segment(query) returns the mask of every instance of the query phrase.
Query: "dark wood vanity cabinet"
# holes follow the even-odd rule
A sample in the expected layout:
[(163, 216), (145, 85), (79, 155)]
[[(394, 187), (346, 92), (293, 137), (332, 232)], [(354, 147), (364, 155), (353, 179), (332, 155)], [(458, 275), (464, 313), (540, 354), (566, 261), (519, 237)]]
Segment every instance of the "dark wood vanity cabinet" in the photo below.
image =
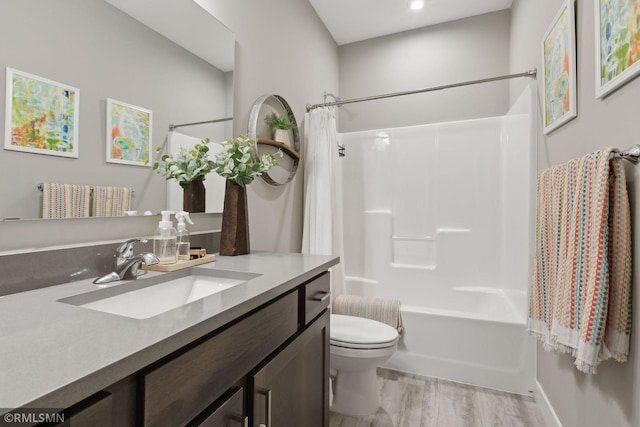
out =
[(175, 425), (184, 425), (203, 411), (265, 358), (296, 333), (297, 327), (298, 296), (296, 291), (280, 298), (221, 332), (170, 360), (140, 374), (140, 389), (142, 405), (139, 423), (145, 427)]
[(329, 427), (328, 385), (329, 371), (329, 273), (325, 272), (268, 303), (133, 375), (125, 378), (72, 408), (78, 407), (81, 411), (67, 412), (72, 416), (66, 425), (77, 426), (187, 426), (242, 427), (246, 426), (285, 427)]

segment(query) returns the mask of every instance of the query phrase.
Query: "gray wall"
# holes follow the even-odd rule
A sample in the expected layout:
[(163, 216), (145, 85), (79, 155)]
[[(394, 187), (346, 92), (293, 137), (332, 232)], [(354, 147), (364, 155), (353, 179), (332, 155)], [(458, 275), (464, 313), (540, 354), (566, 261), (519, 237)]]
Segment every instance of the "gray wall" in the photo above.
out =
[[(509, 10), (479, 16), (341, 46), (339, 50), (340, 80), (340, 96), (344, 98), (357, 98), (380, 94), (437, 86), (507, 74), (509, 67)], [(496, 82), (487, 84), (347, 105), (340, 107), (340, 132), (413, 125), (504, 115), (509, 107), (508, 82)]]
[[(338, 87), (338, 57), (337, 46), (307, 1), (293, 0), (271, 0), (267, 2), (244, 0), (209, 0), (208, 7), (218, 19), (236, 33), (236, 59), (234, 109), (234, 134), (246, 133), (248, 114), (256, 98), (267, 93), (274, 93), (285, 97), (291, 106), (299, 123), (303, 122), (305, 103), (322, 101), (323, 90), (335, 92)], [(252, 250), (299, 251), (301, 245), (303, 192), (303, 172), (300, 168), (294, 181), (283, 187), (273, 188), (258, 180), (249, 185), (249, 201)], [(126, 238), (135, 235), (152, 235), (158, 219), (142, 219), (127, 223), (130, 218), (81, 220), (0, 222), (0, 251), (35, 248), (59, 244)], [(197, 226), (204, 228), (219, 228), (220, 215), (211, 215), (199, 219)], [(195, 117), (210, 116), (199, 109), (197, 114), (185, 114), (185, 121), (191, 121)], [(84, 7), (85, 0), (75, 0), (79, 10), (94, 9), (89, 6)], [(183, 116), (167, 119), (161, 130), (165, 130), (167, 121), (180, 122)], [(11, 18), (2, 9), (2, 23)], [(103, 132), (96, 130), (97, 137), (102, 145)], [(12, 0), (12, 7), (17, 7), (23, 0)], [(75, 81), (55, 76), (49, 76), (70, 83)], [(153, 44), (158, 51), (161, 40), (156, 40)], [(80, 72), (78, 78), (89, 78)], [(3, 53), (8, 43), (2, 42)], [(47, 69), (35, 73), (47, 74)], [(173, 61), (171, 56), (164, 64)], [(158, 92), (165, 86), (159, 84)], [(134, 39), (125, 43), (136, 43)], [(168, 96), (166, 102), (172, 102)]]
[[(154, 32), (102, 0), (4, 0), (0, 6), (0, 38), (3, 42), (0, 57), (3, 82), (5, 66), (80, 88), (79, 129), (79, 159), (74, 159), (4, 150), (0, 150), (0, 168), (4, 177), (0, 185), (0, 217), (36, 218), (40, 216), (40, 195), (35, 186), (42, 181), (95, 185), (129, 186), (134, 188), (133, 209), (158, 212), (165, 207), (165, 180), (149, 168), (108, 163), (105, 156), (106, 98), (112, 98), (151, 110), (153, 114), (152, 144), (154, 148), (162, 145), (168, 132), (168, 124), (219, 118), (225, 115), (225, 76), (221, 71)], [(0, 86), (0, 99), (5, 99), (5, 84)], [(208, 128), (201, 128), (202, 136), (208, 136)], [(5, 106), (2, 102), (0, 116), (4, 118)], [(4, 119), (0, 126), (4, 141)]]
[[(290, 105), (302, 132), (305, 104), (320, 102), (324, 91), (334, 92), (338, 90), (338, 47), (307, 0), (200, 0), (207, 8), (236, 34), (236, 88), (234, 106), (234, 134), (247, 133), (247, 123), (250, 110), (256, 99), (265, 94), (276, 94), (285, 98)], [(248, 186), (249, 219), (252, 250), (288, 251), (299, 252), (301, 247), (303, 211), (303, 167), (302, 162), (294, 180), (285, 186), (270, 187), (259, 178)]]
[[(578, 117), (548, 136), (542, 134), (542, 111), (538, 110), (538, 170), (542, 170), (595, 150), (612, 145), (624, 148), (640, 141), (640, 122), (638, 118), (638, 101), (640, 97), (640, 78), (636, 79), (603, 100), (595, 100), (595, 39), (593, 2), (578, 1), (576, 10), (577, 34)], [(638, 313), (639, 275), (635, 270), (633, 278), (635, 309), (630, 359), (624, 365), (610, 360), (601, 364), (596, 375), (586, 375), (576, 370), (571, 356), (546, 353), (538, 343), (537, 356), (537, 378), (561, 422), (565, 426), (595, 427), (604, 426), (640, 426), (640, 341), (637, 336), (640, 329), (640, 317)], [(510, 64), (512, 72), (535, 65), (541, 71), (541, 39), (562, 4), (561, 0), (532, 1), (528, 0), (515, 0), (512, 10)], [(640, 224), (640, 204), (637, 167), (626, 164), (634, 229)], [(638, 266), (640, 233), (634, 232), (634, 266)], [(515, 100), (520, 92), (522, 82), (512, 84), (511, 101)], [(538, 77), (538, 97), (540, 101), (542, 92)]]

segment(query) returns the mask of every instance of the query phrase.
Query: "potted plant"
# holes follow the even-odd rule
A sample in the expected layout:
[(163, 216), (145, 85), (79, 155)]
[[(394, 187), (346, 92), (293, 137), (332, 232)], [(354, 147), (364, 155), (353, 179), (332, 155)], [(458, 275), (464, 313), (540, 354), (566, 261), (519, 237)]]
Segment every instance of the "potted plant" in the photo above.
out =
[[(215, 155), (213, 170), (221, 176), (226, 179), (225, 195), (222, 221), (220, 247), (219, 251), (220, 255), (239, 255), (246, 254), (250, 251), (246, 186), (263, 173), (269, 170), (278, 163), (273, 154), (265, 154), (260, 157), (254, 156), (255, 141), (243, 135), (222, 142), (223, 150)], [(276, 154), (282, 157), (282, 153), (279, 149)]]
[[(180, 148), (178, 153), (174, 155), (165, 154), (161, 158), (161, 162), (155, 162), (152, 168), (168, 180), (173, 179), (184, 189), (183, 206), (183, 210), (190, 212), (205, 212), (205, 188), (203, 182), (207, 174), (215, 168), (215, 162), (209, 158), (209, 138), (205, 138), (192, 149)], [(163, 147), (159, 147), (156, 151), (161, 151)]]
[(294, 123), (291, 122), (286, 112), (279, 116), (275, 112), (265, 117), (265, 121), (270, 128), (272, 132), (272, 139), (280, 142), (287, 143), (287, 131), (296, 127)]

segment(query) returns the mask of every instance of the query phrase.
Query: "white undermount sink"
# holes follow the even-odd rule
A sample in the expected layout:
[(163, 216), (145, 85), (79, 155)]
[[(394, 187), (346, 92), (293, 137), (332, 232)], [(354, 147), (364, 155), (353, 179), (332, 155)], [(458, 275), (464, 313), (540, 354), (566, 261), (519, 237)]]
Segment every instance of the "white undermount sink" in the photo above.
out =
[[(206, 297), (216, 294), (258, 276), (252, 274), (238, 273), (236, 277), (226, 277), (195, 274), (174, 279), (113, 295), (97, 299), (91, 298), (91, 302), (83, 302), (83, 295), (64, 299), (59, 301), (85, 308), (137, 319), (146, 319), (185, 305)], [(225, 276), (234, 276), (229, 273)]]

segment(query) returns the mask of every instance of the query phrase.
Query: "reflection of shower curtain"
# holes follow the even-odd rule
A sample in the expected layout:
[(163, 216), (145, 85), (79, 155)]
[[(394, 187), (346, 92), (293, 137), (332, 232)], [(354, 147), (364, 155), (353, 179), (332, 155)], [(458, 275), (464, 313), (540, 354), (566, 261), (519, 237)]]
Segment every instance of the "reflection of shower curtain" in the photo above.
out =
[(304, 158), (305, 164), (305, 205), (303, 230), (302, 253), (329, 255), (340, 255), (341, 263), (331, 269), (332, 281), (332, 292), (336, 295), (344, 293), (344, 271), (341, 192), (340, 184), (341, 180), (337, 146), (338, 142), (334, 109), (324, 107), (313, 110), (305, 115), (305, 133), (307, 141)]

